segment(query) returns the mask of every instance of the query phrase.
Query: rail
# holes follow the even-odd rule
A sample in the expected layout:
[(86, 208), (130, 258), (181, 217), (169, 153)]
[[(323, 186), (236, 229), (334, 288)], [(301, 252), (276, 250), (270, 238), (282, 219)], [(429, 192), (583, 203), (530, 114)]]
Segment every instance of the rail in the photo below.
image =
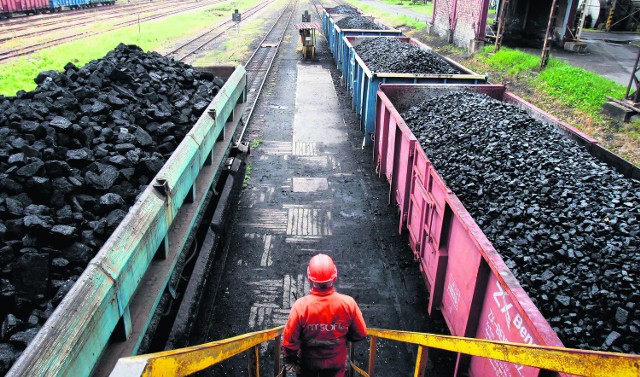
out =
[[(275, 341), (274, 350), (279, 350), (281, 346), (281, 336), (284, 326), (274, 328), (242, 335), (223, 340), (190, 347), (144, 355), (121, 358), (118, 362), (109, 377), (133, 377), (138, 376), (142, 377), (153, 376), (155, 371), (162, 375), (179, 377), (188, 375), (202, 370), (247, 351), (249, 359), (249, 376), (259, 376), (259, 354), (258, 345), (271, 340)], [(281, 373), (280, 352), (274, 352), (274, 377)]]
[(498, 360), (539, 368), (546, 370), (590, 377), (629, 376), (640, 376), (640, 355), (633, 355), (545, 346), (522, 344), (452, 336), (369, 328), (368, 333), (370, 340), (370, 350), (368, 368), (366, 372), (354, 363), (354, 347), (350, 347), (350, 377), (355, 373), (367, 377), (374, 377), (375, 373), (376, 351), (377, 338), (385, 339), (418, 345), (418, 352), (416, 360), (414, 376), (424, 376), (429, 347), (470, 355)]

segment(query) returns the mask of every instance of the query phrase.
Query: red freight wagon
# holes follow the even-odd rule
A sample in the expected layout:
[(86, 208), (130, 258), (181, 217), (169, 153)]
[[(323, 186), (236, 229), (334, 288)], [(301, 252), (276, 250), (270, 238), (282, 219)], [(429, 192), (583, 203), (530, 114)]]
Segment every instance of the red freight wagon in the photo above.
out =
[[(413, 134), (396, 109), (419, 102), (425, 94), (465, 88), (486, 93), (493, 97), (503, 98), (498, 94), (506, 92), (504, 86), (492, 85), (423, 85), (381, 84), (377, 97), (374, 156), (379, 173), (387, 178), (391, 186), (390, 199), (398, 204), (402, 214), (400, 229), (407, 222), (411, 246), (430, 292), (429, 312), (440, 309), (453, 335), (550, 346), (562, 346), (561, 341), (518, 282), (497, 252), (454, 193), (449, 190), (442, 178), (432, 165)], [(539, 369), (493, 360), (460, 355), (457, 366), (458, 373), (468, 372), (472, 376), (540, 376)]]
[(38, 13), (49, 8), (49, 0), (0, 0), (0, 15), (8, 17), (13, 13)]
[[(418, 261), (430, 293), (429, 312), (440, 309), (453, 335), (482, 338), (503, 341), (554, 346), (562, 346), (561, 341), (518, 282), (495, 249), (455, 194), (451, 192), (400, 115), (398, 108), (403, 110), (430, 97), (452, 91), (463, 90), (482, 93), (521, 108), (533, 117), (556, 126), (559, 131), (587, 149), (589, 153), (629, 178), (640, 179), (640, 169), (599, 145), (595, 140), (512, 94), (502, 85), (436, 85), (381, 84), (377, 93), (374, 157), (377, 171), (390, 183), (390, 200), (398, 205), (402, 214), (399, 227), (407, 226), (412, 250)], [(461, 356), (458, 361), (458, 372), (468, 371), (471, 376), (539, 376), (540, 370), (489, 359)]]

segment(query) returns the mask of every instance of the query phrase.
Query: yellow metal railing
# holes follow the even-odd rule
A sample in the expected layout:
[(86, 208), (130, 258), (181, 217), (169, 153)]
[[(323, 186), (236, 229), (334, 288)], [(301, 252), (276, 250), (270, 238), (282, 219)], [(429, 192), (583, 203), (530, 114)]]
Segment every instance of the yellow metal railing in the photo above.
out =
[(280, 374), (281, 368), (280, 358), (281, 336), (284, 326), (246, 334), (227, 339), (190, 347), (144, 355), (128, 357), (120, 359), (111, 373), (110, 377), (180, 376), (186, 376), (202, 370), (246, 351), (249, 357), (249, 376), (259, 376), (259, 358), (258, 345), (266, 341), (275, 340), (274, 365), (274, 376)]
[[(429, 347), (475, 356), (494, 359), (538, 368), (546, 370), (584, 376), (622, 377), (631, 376), (640, 376), (640, 355), (633, 355), (503, 342), (480, 339), (370, 328), (368, 332), (370, 339), (368, 371), (363, 370), (355, 364), (353, 347), (350, 348), (350, 376), (357, 374), (368, 377), (375, 377), (376, 351), (378, 339), (385, 339), (418, 345), (414, 377), (424, 376)], [(281, 337), (283, 326), (272, 329), (250, 333), (219, 341), (211, 342), (197, 346), (119, 359), (110, 377), (165, 376), (186, 376), (202, 370), (246, 351), (249, 357), (248, 373), (250, 377), (259, 376), (259, 360), (258, 345), (274, 339), (274, 376), (280, 376), (283, 371), (281, 367)]]
[(350, 351), (351, 377), (354, 372), (366, 377), (374, 377), (375, 373), (376, 351), (376, 346), (378, 338), (391, 340), (418, 345), (418, 352), (415, 369), (414, 376), (424, 376), (427, 358), (428, 347), (519, 364), (538, 368), (546, 370), (583, 376), (622, 377), (635, 377), (640, 376), (640, 355), (634, 355), (573, 349), (566, 348), (512, 343), (470, 338), (369, 328), (368, 333), (370, 340), (370, 348), (368, 373), (355, 364), (353, 357), (353, 346)]

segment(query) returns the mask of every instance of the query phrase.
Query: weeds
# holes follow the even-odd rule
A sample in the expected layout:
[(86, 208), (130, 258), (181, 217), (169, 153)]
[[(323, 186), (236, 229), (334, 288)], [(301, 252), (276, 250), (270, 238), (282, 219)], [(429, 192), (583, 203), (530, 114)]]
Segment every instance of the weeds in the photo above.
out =
[(250, 147), (253, 149), (258, 148), (264, 141), (261, 139), (253, 139), (250, 144)]
[(243, 189), (247, 188), (250, 182), (252, 169), (251, 164), (247, 164), (247, 165), (243, 181), (242, 188)]

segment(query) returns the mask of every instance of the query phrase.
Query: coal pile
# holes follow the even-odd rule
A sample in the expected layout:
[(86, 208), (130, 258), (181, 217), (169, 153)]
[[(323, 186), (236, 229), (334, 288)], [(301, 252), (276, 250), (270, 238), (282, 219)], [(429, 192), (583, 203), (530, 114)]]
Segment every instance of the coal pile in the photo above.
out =
[(440, 173), (474, 218), (566, 346), (587, 349), (634, 353), (640, 352), (640, 182), (626, 178), (590, 155), (584, 148), (557, 133), (553, 126), (537, 121), (518, 108), (479, 94), (453, 93), (429, 99), (404, 113), (403, 117)]
[(380, 37), (371, 39), (354, 46), (355, 50), (366, 65), (373, 72), (385, 72), (402, 73), (425, 74), (460, 74), (461, 72), (452, 66), (439, 56), (429, 51), (424, 50), (414, 45), (395, 38)]
[(336, 26), (344, 30), (356, 29), (367, 30), (382, 30), (383, 28), (375, 23), (369, 18), (357, 15), (357, 16), (346, 17), (336, 22)]
[(340, 5), (330, 9), (331, 10), (327, 12), (330, 14), (349, 14), (356, 15), (361, 13), (355, 8), (348, 6), (344, 5)]
[(156, 53), (145, 53), (137, 47), (121, 45), (101, 59), (93, 61), (81, 68), (67, 63), (63, 72), (49, 71), (40, 73), (35, 80), (38, 86), (33, 92), (18, 92), (16, 97), (0, 97), (0, 253), (0, 306), (2, 363), (0, 369), (3, 374), (29, 342), (72, 286), (92, 258), (124, 217), (140, 192), (146, 187), (202, 113), (224, 83), (218, 78), (197, 71), (188, 65), (168, 59)]

